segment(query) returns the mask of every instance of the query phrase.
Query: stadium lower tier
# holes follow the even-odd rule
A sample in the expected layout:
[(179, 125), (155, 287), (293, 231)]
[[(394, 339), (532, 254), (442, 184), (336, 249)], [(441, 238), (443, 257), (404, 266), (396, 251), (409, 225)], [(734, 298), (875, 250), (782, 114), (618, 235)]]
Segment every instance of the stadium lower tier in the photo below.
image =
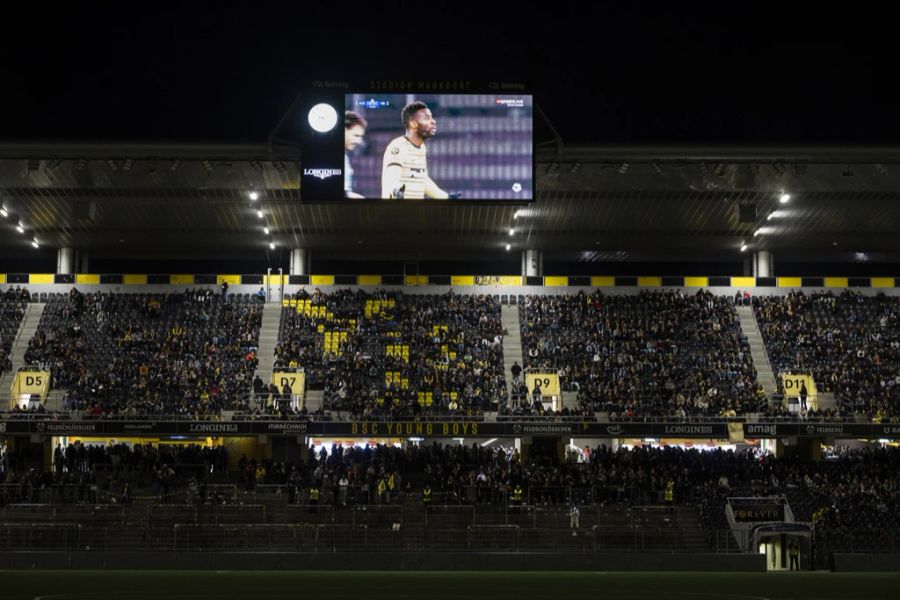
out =
[(253, 447), (215, 444), (93, 442), (69, 439), (55, 447), (51, 462), (42, 469), (33, 444), (4, 445), (0, 467), (0, 549), (67, 551), (88, 547), (98, 550), (347, 552), (406, 551), (449, 552), (625, 552), (764, 553), (783, 569), (795, 543), (803, 554), (806, 567), (826, 564), (835, 551), (894, 553), (900, 540), (900, 448), (889, 447), (834, 448), (779, 457), (756, 449), (703, 451), (678, 447), (563, 447), (558, 444), (534, 443), (523, 448), (458, 444), (311, 446), (290, 461), (237, 453)]

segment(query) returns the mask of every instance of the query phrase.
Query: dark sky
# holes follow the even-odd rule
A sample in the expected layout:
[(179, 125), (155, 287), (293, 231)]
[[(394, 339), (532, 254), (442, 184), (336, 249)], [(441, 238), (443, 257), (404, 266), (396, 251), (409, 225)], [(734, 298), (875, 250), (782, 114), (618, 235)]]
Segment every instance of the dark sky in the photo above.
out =
[(900, 142), (893, 22), (882, 5), (782, 2), (622, 2), (612, 3), (540, 2), (539, 9), (524, 3), (301, 2), (181, 3), (83, 2), (60, 5), (32, 2), (28, 8), (7, 6), (0, 46), (0, 138), (263, 141), (309, 78), (365, 79), (375, 77), (529, 81), (539, 104), (568, 144), (675, 142), (771, 143)]

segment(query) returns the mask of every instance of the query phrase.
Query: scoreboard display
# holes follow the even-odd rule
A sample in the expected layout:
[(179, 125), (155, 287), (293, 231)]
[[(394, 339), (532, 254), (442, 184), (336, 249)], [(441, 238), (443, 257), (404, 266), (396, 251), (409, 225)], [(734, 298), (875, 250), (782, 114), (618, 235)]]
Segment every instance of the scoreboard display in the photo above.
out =
[(534, 200), (533, 96), (522, 92), (486, 91), (482, 93), (395, 91), (356, 91), (349, 89), (314, 89), (303, 97), (298, 113), (305, 122), (301, 127), (301, 196), (305, 202), (453, 202), (457, 203), (496, 202), (526, 203)]

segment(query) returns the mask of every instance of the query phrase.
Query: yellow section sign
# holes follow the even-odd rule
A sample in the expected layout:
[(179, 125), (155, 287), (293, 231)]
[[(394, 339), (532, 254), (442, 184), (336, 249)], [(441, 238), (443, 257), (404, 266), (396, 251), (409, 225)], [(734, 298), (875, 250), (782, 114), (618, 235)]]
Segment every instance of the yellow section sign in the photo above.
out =
[(540, 388), (542, 396), (560, 396), (560, 388), (559, 377), (557, 373), (525, 373), (525, 382), (530, 395), (532, 395), (536, 386)]
[(305, 393), (305, 374), (302, 372), (273, 372), (271, 382), (277, 385), (280, 393), (286, 384), (291, 390), (292, 395), (303, 397)]
[(816, 399), (817, 391), (813, 377), (807, 374), (788, 374), (784, 373), (781, 375), (783, 387), (785, 397), (797, 397), (800, 395), (801, 385), (805, 384), (808, 400), (812, 401)]
[(43, 401), (49, 389), (50, 377), (50, 371), (21, 371), (17, 373), (11, 390), (14, 395), (39, 395)]

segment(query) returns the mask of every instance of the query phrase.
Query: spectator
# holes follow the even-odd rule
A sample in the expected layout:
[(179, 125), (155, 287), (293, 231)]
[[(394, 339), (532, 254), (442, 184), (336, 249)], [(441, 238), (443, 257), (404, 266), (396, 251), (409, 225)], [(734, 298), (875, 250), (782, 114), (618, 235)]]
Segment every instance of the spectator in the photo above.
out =
[[(757, 297), (754, 302), (756, 316), (775, 375), (793, 372), (811, 374), (819, 393), (833, 393), (840, 402), (844, 414), (861, 413), (872, 419), (887, 420), (900, 415), (900, 301), (900, 297), (867, 296), (848, 290), (836, 296), (829, 291), (807, 295), (801, 291), (792, 291), (785, 297), (775, 296)], [(776, 376), (776, 381), (781, 389), (782, 379)]]
[(65, 390), (71, 404), (83, 408), (93, 415), (167, 414), (192, 418), (219, 414), (223, 408), (239, 406), (247, 397), (256, 363), (242, 360), (248, 350), (258, 345), (261, 310), (256, 306), (239, 302), (223, 302), (208, 289), (166, 294), (127, 294), (95, 293), (86, 295), (73, 288), (66, 297), (52, 296), (45, 309), (37, 330), (25, 354), (26, 362), (49, 364), (53, 375), (53, 386)]
[(729, 300), (703, 290), (689, 297), (679, 292), (643, 292), (637, 295), (607, 296), (601, 293), (552, 296), (528, 296), (519, 307), (527, 369), (552, 369), (559, 372), (562, 391), (577, 391), (581, 410), (604, 411), (612, 419), (651, 415), (675, 418), (683, 412), (687, 418), (698, 416), (721, 416), (731, 410), (738, 414), (755, 410), (759, 388), (748, 345), (741, 331), (738, 316)]
[(573, 536), (577, 534), (577, 530), (580, 526), (580, 512), (579, 508), (576, 504), (572, 504), (569, 513), (570, 519), (570, 523), (569, 527), (573, 530)]

